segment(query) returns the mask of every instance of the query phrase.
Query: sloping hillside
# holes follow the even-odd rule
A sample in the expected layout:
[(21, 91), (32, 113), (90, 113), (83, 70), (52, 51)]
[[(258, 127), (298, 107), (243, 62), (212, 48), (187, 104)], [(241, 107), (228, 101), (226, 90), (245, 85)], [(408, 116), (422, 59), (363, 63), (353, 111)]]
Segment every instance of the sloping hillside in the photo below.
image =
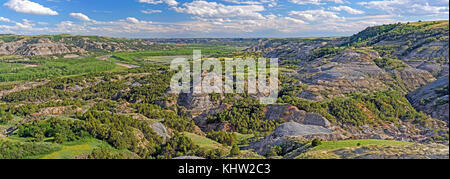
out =
[(75, 53), (82, 54), (91, 51), (117, 51), (140, 50), (148, 49), (152, 43), (148, 41), (128, 39), (123, 39), (93, 36), (80, 36), (74, 35), (63, 34), (59, 35), (51, 35), (31, 36), (9, 35), (0, 35), (0, 55), (19, 55), (30, 56), (49, 55)]
[(448, 75), (430, 84), (407, 95), (407, 97), (412, 105), (418, 110), (422, 111), (432, 116), (432, 117), (446, 121), (448, 125), (449, 119), (449, 80)]
[(267, 57), (279, 58), (283, 65), (289, 64), (296, 67), (298, 71), (286, 74), (299, 79), (307, 88), (298, 96), (310, 100), (323, 100), (328, 98), (341, 97), (352, 92), (371, 92), (391, 89), (400, 91), (406, 94), (434, 81), (438, 78), (448, 75), (449, 63), (448, 21), (434, 21), (430, 22), (402, 23), (370, 27), (350, 37), (340, 38), (316, 38), (294, 39), (271, 39), (263, 41), (246, 50), (252, 52), (258, 52)]

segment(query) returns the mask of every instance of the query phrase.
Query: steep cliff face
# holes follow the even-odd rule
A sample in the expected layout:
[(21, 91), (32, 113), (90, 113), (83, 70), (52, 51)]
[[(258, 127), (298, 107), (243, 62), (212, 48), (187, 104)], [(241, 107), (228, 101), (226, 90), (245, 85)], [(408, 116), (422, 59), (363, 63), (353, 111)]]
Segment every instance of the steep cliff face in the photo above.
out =
[(410, 102), (416, 109), (424, 112), (432, 116), (432, 117), (446, 121), (448, 125), (449, 119), (449, 80), (448, 75), (426, 86), (408, 94), (407, 97)]

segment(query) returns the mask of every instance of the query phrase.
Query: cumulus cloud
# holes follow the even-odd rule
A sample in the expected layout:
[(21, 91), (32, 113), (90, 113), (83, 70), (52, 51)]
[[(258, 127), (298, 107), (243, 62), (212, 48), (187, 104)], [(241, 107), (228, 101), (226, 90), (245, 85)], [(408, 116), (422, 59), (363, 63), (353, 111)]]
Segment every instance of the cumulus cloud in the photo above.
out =
[(34, 25), (35, 24), (32, 24), (30, 20), (26, 19), (21, 20), (23, 21), (22, 23), (18, 22), (15, 23), (17, 27), (24, 29), (32, 29)]
[[(18, 22), (12, 21), (7, 25), (0, 25), (0, 33), (20, 33), (31, 34), (64, 33), (98, 35), (106, 36), (125, 37), (227, 37), (253, 37), (258, 36), (277, 37), (314, 36), (326, 34), (339, 35), (351, 35), (369, 26), (397, 22), (395, 19), (396, 15), (388, 14), (373, 16), (340, 17), (345, 14), (363, 14), (364, 12), (351, 6), (336, 5), (314, 10), (296, 10), (282, 14), (267, 10), (275, 0), (222, 0), (222, 3), (203, 0), (195, 0), (180, 4), (171, 3), (170, 9), (177, 12), (193, 17), (192, 20), (177, 22), (151, 22), (137, 16), (107, 21), (98, 21), (83, 14), (74, 12), (69, 14), (74, 21), (63, 21), (55, 24), (51, 23), (45, 27), (37, 21), (35, 23), (40, 25), (35, 26), (32, 21), (24, 20)], [(305, 0), (301, 2), (326, 3), (334, 4), (347, 2), (336, 0)], [(141, 2), (159, 4), (170, 2), (162, 0), (138, 0)], [(147, 9), (140, 12), (149, 14), (163, 12), (160, 10)], [(428, 7), (423, 5), (421, 8), (441, 7), (433, 3), (429, 3)], [(10, 19), (0, 18), (2, 22)], [(411, 8), (419, 8), (412, 5)], [(301, 0), (290, 0), (299, 2)]]
[(0, 17), (0, 21), (9, 23), (12, 22), (10, 19), (4, 17)]
[(346, 11), (347, 13), (354, 14), (363, 14), (366, 12), (359, 10), (355, 9), (348, 6), (340, 6), (336, 7), (330, 7), (329, 10), (336, 11)]
[(70, 13), (69, 15), (74, 18), (82, 21), (91, 21), (91, 19), (87, 16), (81, 13)]
[(178, 4), (179, 3), (175, 0), (165, 0), (165, 3), (169, 5), (170, 6), (177, 6)]
[(160, 10), (147, 9), (145, 10), (141, 10), (142, 13), (147, 14), (162, 13), (162, 11)]
[(195, 1), (188, 3), (183, 4), (183, 7), (178, 7), (174, 8), (177, 12), (182, 13), (190, 14), (195, 16), (199, 19), (207, 20), (210, 19), (261, 19), (265, 18), (258, 12), (264, 11), (265, 10), (264, 6), (260, 5), (228, 5), (220, 4), (216, 2), (209, 2), (200, 0), (202, 1)]
[(321, 9), (317, 9), (319, 10), (315, 10), (297, 11), (293, 11), (289, 12), (289, 15), (302, 20), (312, 22), (317, 22), (335, 20), (344, 20), (344, 18), (343, 17), (339, 17), (335, 12), (328, 11)]
[(139, 20), (133, 17), (128, 17), (125, 19), (129, 22), (137, 24), (140, 22)]
[(442, 15), (449, 15), (449, 1), (447, 0), (426, 1), (420, 0), (377, 0), (379, 1), (360, 2), (359, 4), (364, 6), (370, 9), (375, 9), (386, 12), (390, 14), (400, 15), (413, 16), (422, 16), (427, 15), (431, 16)]
[(40, 4), (26, 0), (9, 0), (8, 2), (4, 3), (4, 6), (8, 7), (8, 8), (17, 12), (30, 14), (41, 15), (57, 15), (59, 14), (55, 11), (49, 8), (45, 7)]
[(157, 4), (165, 3), (170, 6), (177, 6), (178, 4), (179, 3), (175, 0), (139, 0), (138, 2), (150, 4), (156, 5)]
[[(165, 37), (169, 38), (182, 37), (256, 37), (258, 32), (264, 32), (264, 35), (275, 37), (292, 37), (318, 35), (329, 33), (335, 35), (350, 35), (359, 31), (370, 25), (375, 25), (396, 22), (389, 16), (371, 16), (349, 17), (344, 19), (337, 17), (341, 20), (313, 21), (308, 21), (293, 14), (308, 14), (308, 12), (303, 12), (301, 13), (292, 13), (294, 16), (287, 16), (270, 14), (261, 19), (223, 20), (208, 21), (198, 20), (178, 22), (154, 22), (142, 20), (132, 17), (111, 21), (99, 21), (92, 19), (88, 22), (81, 22), (63, 21), (54, 25), (46, 27), (36, 27), (32, 22), (27, 20), (13, 25), (0, 25), (0, 33), (11, 33), (36, 34), (61, 33), (82, 34), (121, 37), (139, 37), (143, 38), (156, 37)], [(311, 15), (315, 12), (309, 12)], [(319, 17), (313, 16), (313, 19)]]
[(338, 4), (342, 4), (345, 2), (342, 0), (288, 0), (292, 3), (302, 5), (312, 4), (315, 5), (323, 5), (327, 3), (325, 2), (333, 2)]
[(39, 29), (33, 28), (35, 25), (31, 23), (31, 21), (27, 19), (22, 19), (22, 22), (18, 22), (10, 21), (10, 22), (15, 24), (13, 25), (0, 25), (0, 33), (12, 33), (16, 34), (17, 32), (17, 31), (38, 30), (44, 30), (41, 28)]
[(273, 7), (277, 5), (278, 4), (276, 0), (261, 0), (257, 1), (241, 0), (224, 0), (224, 1), (236, 4), (241, 4), (254, 5), (258, 5), (267, 4), (268, 7)]

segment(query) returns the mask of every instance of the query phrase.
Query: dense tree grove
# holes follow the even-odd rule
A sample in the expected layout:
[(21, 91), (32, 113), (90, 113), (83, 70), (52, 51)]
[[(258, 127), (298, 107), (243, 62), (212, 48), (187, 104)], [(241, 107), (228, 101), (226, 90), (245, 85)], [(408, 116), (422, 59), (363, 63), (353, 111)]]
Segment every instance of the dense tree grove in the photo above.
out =
[(159, 151), (157, 152), (159, 153), (158, 158), (163, 159), (168, 159), (176, 157), (185, 156), (195, 156), (200, 149), (189, 138), (183, 135), (177, 134), (169, 140), (166, 144), (162, 145)]
[(27, 123), (22, 125), (18, 127), (17, 134), (21, 137), (33, 137), (35, 141), (42, 141), (45, 137), (50, 137), (54, 138), (54, 142), (59, 143), (78, 140), (82, 138), (90, 136), (86, 131), (81, 128), (82, 122), (80, 121), (73, 121), (63, 120), (55, 118), (50, 119), (45, 121), (39, 120), (32, 121), (31, 123)]
[(0, 124), (5, 124), (13, 120), (13, 116), (12, 116), (11, 112), (6, 112), (6, 110), (1, 107), (3, 106), (0, 106)]
[(133, 159), (135, 158), (126, 155), (122, 153), (116, 153), (107, 148), (103, 147), (98, 147), (100, 148), (95, 148), (92, 152), (88, 154), (87, 159)]
[(240, 155), (240, 149), (235, 143), (232, 147), (231, 151), (230, 149), (230, 154), (231, 156), (235, 156)]
[(336, 55), (340, 53), (346, 49), (346, 47), (325, 47), (323, 48), (319, 48), (315, 50), (314, 50), (313, 54), (310, 58), (309, 60), (313, 60), (317, 58), (323, 58), (330, 57)]
[(322, 102), (314, 102), (297, 98), (293, 98), (290, 96), (284, 96), (279, 100), (294, 105), (303, 110), (320, 113), (328, 119), (339, 124), (348, 124), (356, 126), (360, 126), (366, 124), (374, 124), (381, 121), (391, 123), (395, 123), (400, 120), (405, 121), (410, 121), (419, 124), (424, 124), (428, 116), (421, 112), (417, 112), (400, 92), (392, 91), (386, 91), (382, 92), (378, 92), (371, 94), (363, 94), (355, 93), (346, 98), (336, 98)]
[[(7, 94), (1, 99), (9, 104), (0, 104), (0, 123), (5, 124), (12, 120), (14, 116), (25, 117), (39, 113), (40, 109), (65, 106), (73, 110), (78, 110), (85, 107), (91, 101), (95, 101), (86, 113), (77, 112), (69, 119), (53, 118), (39, 118), (19, 125), (15, 134), (20, 137), (29, 138), (36, 142), (47, 140), (56, 143), (63, 143), (81, 140), (87, 138), (96, 138), (107, 142), (113, 147), (120, 150), (127, 150), (137, 154), (139, 158), (170, 158), (185, 155), (195, 155), (207, 158), (217, 158), (225, 156), (225, 152), (220, 150), (201, 150), (189, 139), (179, 133), (165, 143), (152, 129), (150, 123), (154, 121), (160, 121), (167, 127), (177, 132), (191, 132), (195, 130), (195, 125), (191, 118), (180, 116), (175, 112), (155, 104), (165, 99), (164, 95), (171, 75), (164, 66), (154, 65), (129, 70), (129, 72), (103, 73), (92, 73), (80, 76), (57, 78), (51, 80), (37, 87)], [(105, 148), (101, 148), (93, 151), (87, 158), (128, 158), (133, 156), (111, 151)], [(137, 120), (128, 115), (122, 114), (120, 108), (124, 102), (130, 104), (128, 108), (151, 119), (150, 121)], [(147, 73), (147, 75), (132, 77), (126, 79), (135, 81), (133, 85), (127, 84), (123, 81), (118, 79), (118, 75), (125, 75), (130, 73)], [(59, 99), (54, 101), (50, 99)]]
[(40, 155), (50, 153), (59, 149), (61, 147), (48, 143), (26, 142), (18, 142), (4, 141), (0, 140), (0, 158), (5, 159), (23, 159), (27, 157), (28, 156), (36, 155)]
[(381, 68), (391, 70), (397, 69), (395, 70), (401, 70), (407, 67), (407, 65), (403, 62), (397, 59), (392, 59), (385, 57), (384, 58), (374, 59), (374, 62)]
[(207, 135), (207, 137), (220, 143), (228, 146), (232, 146), (238, 142), (237, 140), (237, 136), (235, 133), (222, 131), (210, 131)]
[(177, 115), (175, 112), (162, 109), (160, 106), (152, 104), (136, 104), (132, 106), (136, 109), (137, 113), (143, 114), (145, 116), (151, 119), (158, 120), (163, 120), (163, 124), (164, 124), (172, 129), (176, 130), (179, 132), (191, 132), (195, 129), (195, 125), (192, 119), (185, 117)]
[(265, 116), (264, 109), (265, 108), (263, 105), (255, 104), (248, 104), (241, 102), (234, 106), (229, 109), (212, 116), (207, 120), (211, 123), (218, 122), (229, 123), (234, 131), (246, 134), (267, 134), (272, 131), (279, 125), (277, 121), (268, 121), (264, 120)]

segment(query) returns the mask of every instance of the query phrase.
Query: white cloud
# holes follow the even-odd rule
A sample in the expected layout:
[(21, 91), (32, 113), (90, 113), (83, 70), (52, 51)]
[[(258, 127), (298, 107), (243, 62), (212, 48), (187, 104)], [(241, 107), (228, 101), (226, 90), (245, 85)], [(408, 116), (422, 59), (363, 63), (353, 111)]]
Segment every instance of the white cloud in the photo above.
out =
[(9, 8), (17, 12), (30, 14), (41, 15), (58, 15), (58, 13), (49, 8), (43, 6), (37, 3), (29, 1), (30, 0), (10, 0), (3, 5)]
[(278, 4), (277, 0), (257, 0), (259, 1), (255, 0), (254, 1), (248, 0), (224, 0), (224, 1), (236, 4), (240, 4), (253, 5), (267, 5), (267, 7), (274, 7), (278, 5)]
[(145, 10), (141, 10), (142, 13), (147, 14), (162, 13), (162, 11), (160, 10), (147, 9)]
[(179, 3), (175, 0), (165, 0), (165, 3), (169, 5), (170, 6), (177, 6), (178, 4)]
[(224, 0), (224, 1), (237, 4), (242, 4), (255, 5), (262, 4), (262, 2), (256, 1), (251, 1), (235, 0)]
[(21, 20), (23, 21), (22, 23), (16, 22), (16, 26), (20, 27), (18, 28), (27, 29), (33, 29), (31, 28), (35, 25), (33, 24), (32, 24), (30, 20), (26, 19)]
[[(49, 33), (64, 33), (98, 35), (106, 36), (125, 37), (217, 37), (253, 37), (257, 36), (276, 37), (287, 36), (292, 37), (297, 36), (307, 36), (328, 34), (335, 35), (350, 35), (359, 31), (369, 26), (397, 22), (394, 17), (399, 17), (394, 15), (361, 16), (353, 17), (340, 17), (339, 11), (357, 14), (359, 10), (338, 5), (327, 9), (323, 8), (314, 10), (292, 11), (287, 13), (287, 15), (273, 14), (265, 8), (271, 4), (272, 0), (223, 0), (224, 3), (213, 2), (204, 0), (195, 0), (195, 1), (176, 6), (169, 7), (176, 11), (193, 17), (192, 20), (180, 22), (157, 22), (147, 21), (143, 18), (130, 17), (108, 21), (98, 21), (87, 16), (81, 13), (71, 13), (70, 16), (79, 20), (47, 24), (36, 21), (37, 27), (30, 21), (24, 20), (17, 23), (12, 21), (10, 25), (0, 25), (0, 33), (48, 34)], [(140, 11), (144, 13), (160, 13), (160, 10), (147, 9)], [(435, 7), (437, 5), (429, 3), (429, 6), (421, 6), (421, 8)], [(152, 1), (148, 0), (140, 0), (150, 4)], [(154, 1), (156, 3), (166, 3), (162, 1)], [(332, 2), (323, 0), (315, 2)], [(411, 8), (419, 8), (412, 5)]]
[(258, 12), (264, 11), (265, 10), (264, 6), (260, 5), (225, 5), (214, 2), (210, 2), (199, 0), (201, 1), (195, 1), (188, 3), (183, 4), (183, 7), (178, 7), (174, 8), (177, 12), (182, 13), (190, 14), (195, 16), (199, 19), (207, 20), (210, 19), (261, 19), (265, 18)]
[(319, 10), (315, 10), (297, 11), (293, 11), (289, 12), (289, 16), (290, 15), (301, 20), (319, 23), (323, 21), (328, 21), (343, 20), (346, 18), (340, 17), (334, 12), (328, 11), (326, 11), (322, 9), (317, 9)]
[(363, 14), (366, 12), (359, 10), (355, 9), (348, 6), (340, 6), (336, 7), (330, 7), (329, 10), (336, 11), (346, 11), (347, 13), (354, 14)]
[(91, 21), (91, 19), (87, 16), (81, 13), (70, 13), (69, 15), (74, 18), (82, 21)]
[[(203, 20), (198, 20), (179, 22), (154, 22), (142, 20), (132, 17), (111, 21), (99, 21), (95, 20), (79, 22), (65, 21), (46, 27), (36, 26), (28, 20), (12, 25), (0, 25), (0, 33), (29, 34), (50, 34), (65, 33), (95, 35), (121, 37), (139, 37), (143, 38), (156, 37), (165, 37), (169, 38), (182, 37), (251, 37), (260, 36), (274, 37), (317, 36), (325, 34), (340, 35), (351, 35), (369, 26), (397, 22), (388, 15), (380, 16), (365, 16), (341, 18), (334, 14), (335, 16), (324, 10), (317, 10), (312, 12), (291, 13), (294, 15), (286, 17), (281, 15), (269, 14), (260, 19), (220, 19), (207, 21)], [(331, 20), (308, 21), (294, 14), (313, 14), (310, 20), (328, 18)], [(323, 15), (316, 15), (318, 13)], [(261, 32), (264, 32), (261, 36)]]
[(345, 2), (342, 0), (288, 0), (292, 3), (302, 5), (312, 4), (315, 5), (322, 5), (327, 4), (324, 2), (328, 1), (329, 2), (333, 2), (338, 4), (342, 4)]
[(165, 3), (170, 6), (177, 6), (178, 4), (179, 3), (175, 0), (139, 0), (138, 2), (150, 4), (156, 5), (157, 4)]
[(390, 14), (410, 16), (424, 16), (428, 15), (432, 16), (441, 15), (449, 15), (449, 0), (437, 0), (433, 1), (415, 0), (377, 0), (379, 1), (360, 2), (359, 4), (364, 6), (370, 9), (375, 9), (386, 12)]
[(137, 24), (140, 22), (139, 20), (133, 17), (128, 17), (125, 19), (129, 22)]
[(163, 3), (162, 0), (139, 0), (138, 2), (142, 3), (153, 4), (158, 4)]
[(9, 23), (12, 22), (10, 19), (4, 17), (0, 17), (0, 21)]

